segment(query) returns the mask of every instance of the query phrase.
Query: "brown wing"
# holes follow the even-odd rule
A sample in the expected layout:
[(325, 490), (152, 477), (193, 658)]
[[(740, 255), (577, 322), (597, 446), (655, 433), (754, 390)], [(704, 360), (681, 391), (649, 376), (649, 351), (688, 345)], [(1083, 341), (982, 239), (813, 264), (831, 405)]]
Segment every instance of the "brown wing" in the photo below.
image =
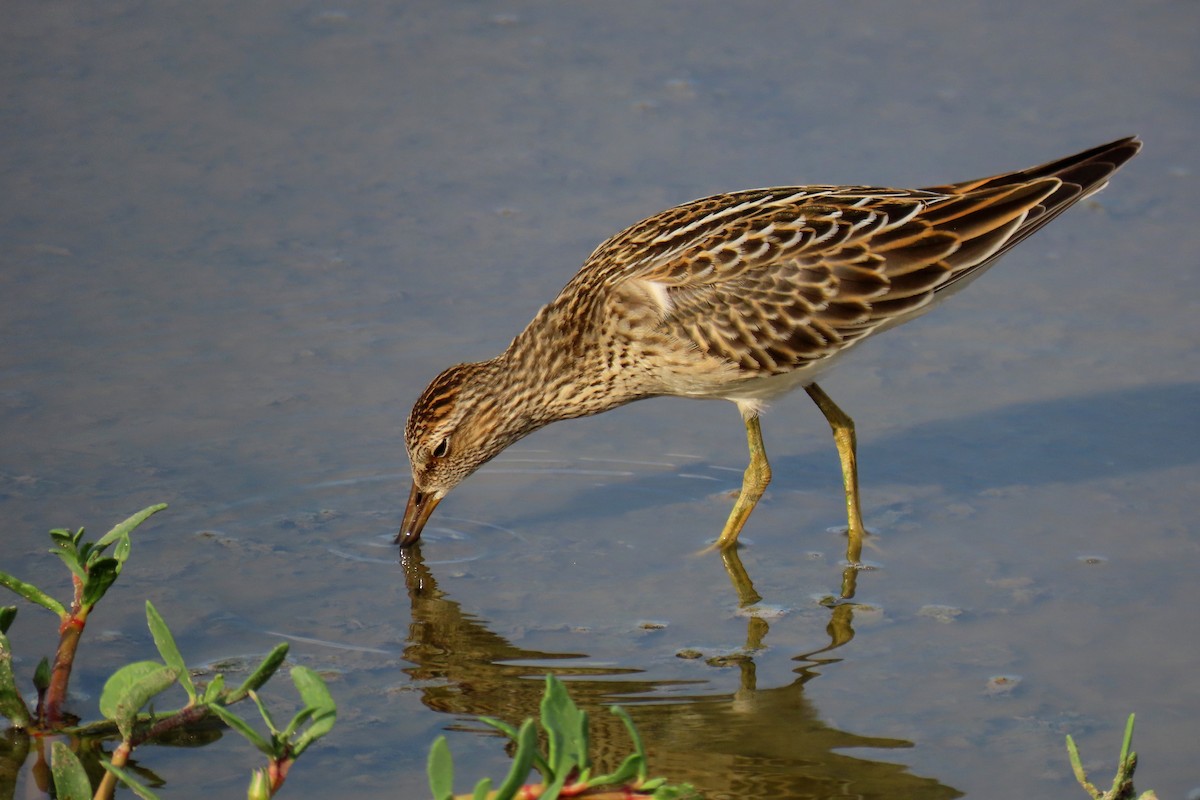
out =
[(633, 280), (661, 304), (663, 329), (693, 342), (703, 351), (724, 357), (748, 372), (779, 374), (827, 357), (864, 336), (912, 316), (932, 301), (935, 291), (961, 272), (975, 268), (992, 257), (1021, 227), (1029, 212), (1061, 185), (1053, 178), (957, 196), (850, 189), (805, 198), (801, 203), (764, 208), (730, 221), (674, 257), (639, 272)]
[[(925, 190), (934, 193), (959, 195), (986, 189), (1003, 187), (1049, 177), (1057, 178), (1063, 184), (1042, 202), (1039, 208), (1032, 209), (1017, 234), (1010, 238), (992, 258), (995, 259), (1045, 225), (1076, 202), (1103, 189), (1112, 174), (1141, 150), (1142, 142), (1135, 137), (1126, 137), (1082, 152), (1027, 169), (954, 184), (932, 187)], [(956, 282), (967, 275), (955, 277)]]
[(1141, 146), (1134, 140), (1124, 140), (1030, 170), (925, 190), (903, 190), (862, 187), (787, 187), (741, 192), (709, 198), (665, 211), (636, 225), (599, 247), (579, 277), (625, 292), (636, 292), (658, 304), (663, 331), (693, 342), (701, 351), (721, 356), (748, 373), (780, 374), (827, 357), (860, 338), (901, 322), (924, 310), (941, 290), (979, 274), (1000, 255), (1082, 197), (1095, 190)]

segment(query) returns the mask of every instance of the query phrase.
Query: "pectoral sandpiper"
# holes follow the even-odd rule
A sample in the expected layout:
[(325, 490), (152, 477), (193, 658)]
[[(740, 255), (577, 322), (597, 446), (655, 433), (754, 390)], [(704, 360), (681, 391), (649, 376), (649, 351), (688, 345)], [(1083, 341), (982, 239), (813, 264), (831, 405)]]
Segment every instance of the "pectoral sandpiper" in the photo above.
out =
[(451, 489), (515, 441), (551, 422), (599, 413), (633, 401), (662, 395), (725, 399), (736, 403), (746, 426), (750, 456), (739, 496), (715, 545), (731, 548), (771, 478), (758, 418), (765, 401), (802, 385), (830, 423), (841, 462), (848, 519), (848, 561), (858, 563), (865, 531), (860, 510), (854, 423), (814, 381), (819, 373), (856, 342), (919, 315), (984, 272), (996, 259), (1073, 204), (1102, 188), (1112, 173), (1138, 152), (1142, 144), (1132, 136), (1027, 170), (919, 190), (825, 185), (758, 189), (716, 195), (663, 211), (630, 227), (599, 246), (557, 297), (541, 310), (501, 355), (487, 361), (454, 365), (435, 378), (414, 405), (404, 431), (414, 479), (397, 542), (403, 547), (416, 542), (435, 507)]

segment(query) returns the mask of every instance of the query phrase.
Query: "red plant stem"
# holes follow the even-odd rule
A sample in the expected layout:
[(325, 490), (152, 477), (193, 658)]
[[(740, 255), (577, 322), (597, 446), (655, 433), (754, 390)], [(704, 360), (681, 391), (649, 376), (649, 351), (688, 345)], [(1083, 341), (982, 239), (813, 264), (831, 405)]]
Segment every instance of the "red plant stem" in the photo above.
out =
[(194, 705), (184, 709), (155, 723), (138, 735), (131, 737), (131, 744), (136, 747), (146, 742), (151, 741), (164, 734), (202, 719), (210, 713), (204, 705)]
[(268, 774), (270, 785), (270, 789), (271, 797), (275, 795), (283, 785), (290, 767), (294, 763), (294, 759), (289, 757), (285, 757), (278, 760), (271, 760), (268, 766)]
[[(97, 787), (94, 798), (110, 798), (114, 796), (118, 778), (113, 772), (105, 770), (105, 774)], [(111, 757), (111, 763), (118, 768), (125, 768), (133, 748), (129, 741), (123, 741), (114, 751)]]
[(43, 712), (42, 727), (53, 731), (62, 725), (62, 710), (66, 700), (69, 681), (75, 655), (82, 632), (86, 624), (86, 614), (73, 613), (60, 624), (60, 640), (52, 669), (50, 682), (47, 690)]

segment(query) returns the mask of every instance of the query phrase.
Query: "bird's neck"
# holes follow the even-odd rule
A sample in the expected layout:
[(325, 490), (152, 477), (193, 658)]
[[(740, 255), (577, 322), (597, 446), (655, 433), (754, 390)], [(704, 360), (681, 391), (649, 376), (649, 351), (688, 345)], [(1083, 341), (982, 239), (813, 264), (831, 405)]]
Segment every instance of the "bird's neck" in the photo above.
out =
[(618, 369), (614, 369), (608, 339), (589, 325), (567, 324), (568, 320), (579, 323), (554, 303), (543, 309), (497, 359), (501, 366), (497, 371), (503, 395), (519, 406), (538, 427), (560, 420), (596, 414), (646, 396), (630, 387)]

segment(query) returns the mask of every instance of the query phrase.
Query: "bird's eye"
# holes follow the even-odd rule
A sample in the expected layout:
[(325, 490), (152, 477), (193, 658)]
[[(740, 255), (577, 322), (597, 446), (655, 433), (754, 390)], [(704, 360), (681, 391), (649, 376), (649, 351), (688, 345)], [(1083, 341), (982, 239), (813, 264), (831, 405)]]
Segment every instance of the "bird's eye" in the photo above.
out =
[(431, 451), (431, 455), (436, 458), (443, 458), (449, 453), (449, 438), (444, 438), (437, 443)]

